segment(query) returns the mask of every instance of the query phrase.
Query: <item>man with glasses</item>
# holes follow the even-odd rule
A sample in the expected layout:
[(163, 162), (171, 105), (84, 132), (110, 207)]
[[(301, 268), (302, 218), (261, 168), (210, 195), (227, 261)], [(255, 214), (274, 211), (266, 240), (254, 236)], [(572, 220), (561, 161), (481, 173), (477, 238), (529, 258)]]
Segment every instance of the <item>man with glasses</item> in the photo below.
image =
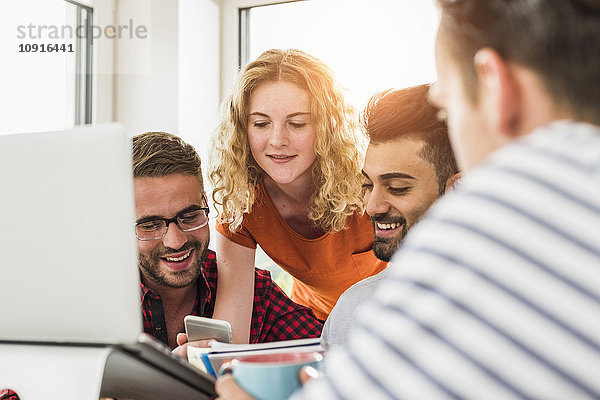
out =
[[(177, 336), (184, 331), (184, 317), (191, 314), (206, 317), (212, 317), (217, 285), (217, 270), (215, 253), (208, 248), (210, 234), (208, 223), (209, 206), (204, 192), (200, 160), (193, 147), (173, 135), (161, 132), (151, 132), (133, 137), (133, 163), (136, 216), (135, 230), (138, 241), (138, 256), (141, 275), (141, 303), (144, 321), (144, 331), (175, 349), (177, 342)], [(271, 279), (267, 271), (255, 270), (255, 291), (250, 343), (285, 340), (319, 336), (322, 326), (311, 310), (292, 302)]]

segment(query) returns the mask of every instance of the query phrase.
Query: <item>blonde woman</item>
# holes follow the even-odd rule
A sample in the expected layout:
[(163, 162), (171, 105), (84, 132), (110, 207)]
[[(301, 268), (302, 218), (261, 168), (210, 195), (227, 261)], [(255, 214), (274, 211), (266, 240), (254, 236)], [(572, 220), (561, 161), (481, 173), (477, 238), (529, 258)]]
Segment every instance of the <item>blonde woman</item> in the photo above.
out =
[(216, 238), (219, 280), (214, 318), (227, 320), (232, 324), (234, 342), (248, 343), (252, 305), (253, 281), (252, 276), (257, 243), (279, 265), (294, 277), (291, 299), (311, 308), (319, 319), (324, 320), (343, 291), (354, 283), (383, 269), (386, 265), (377, 259), (371, 250), (374, 238), (371, 222), (363, 213), (361, 194), (361, 154), (355, 133), (355, 115), (352, 108), (345, 102), (331, 70), (319, 60), (298, 50), (269, 50), (247, 65), (240, 75), (232, 96), (225, 102), (222, 120), (215, 138), (210, 176), (215, 188), (213, 198), (222, 208)]

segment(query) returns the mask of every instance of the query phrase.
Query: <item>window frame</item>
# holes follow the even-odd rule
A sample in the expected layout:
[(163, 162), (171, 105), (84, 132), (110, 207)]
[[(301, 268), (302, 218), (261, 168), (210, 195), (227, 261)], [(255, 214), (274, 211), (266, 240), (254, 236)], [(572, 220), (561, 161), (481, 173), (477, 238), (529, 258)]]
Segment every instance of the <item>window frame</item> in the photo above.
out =
[[(85, 25), (88, 37), (84, 38), (76, 37), (76, 70), (75, 77), (76, 81), (75, 88), (75, 118), (74, 125), (91, 124), (93, 120), (93, 48), (93, 35), (91, 35), (94, 18), (94, 8), (74, 0), (63, 0), (77, 7), (77, 26)], [(82, 57), (82, 51), (85, 52)]]
[(310, 0), (288, 0), (286, 1), (278, 1), (244, 7), (238, 8), (238, 68), (240, 68), (249, 62), (250, 46), (250, 30), (249, 32), (250, 23), (251, 9), (259, 7), (269, 6), (282, 4), (293, 3), (303, 1), (312, 1)]
[(220, 93), (221, 100), (231, 91), (234, 83), (235, 77), (241, 66), (245, 64), (244, 59), (247, 63), (248, 48), (242, 45), (250, 39), (247, 34), (249, 10), (254, 7), (274, 5), (302, 1), (319, 1), (316, 0), (222, 0), (221, 9), (221, 25), (220, 29), (221, 41), (221, 46), (220, 55), (222, 78)]

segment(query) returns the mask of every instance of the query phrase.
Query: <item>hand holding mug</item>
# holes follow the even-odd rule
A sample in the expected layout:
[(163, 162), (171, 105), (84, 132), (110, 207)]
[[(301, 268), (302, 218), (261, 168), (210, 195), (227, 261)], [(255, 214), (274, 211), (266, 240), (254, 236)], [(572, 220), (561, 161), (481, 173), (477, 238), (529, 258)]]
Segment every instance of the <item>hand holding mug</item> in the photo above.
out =
[(292, 395), (294, 391), (301, 387), (300, 372), (306, 366), (312, 367), (308, 372), (308, 376), (315, 374), (315, 369), (320, 369), (322, 354), (314, 353), (280, 353), (244, 356), (223, 365), (219, 372), (219, 376), (230, 373), (233, 378), (229, 377), (220, 378), (217, 382), (217, 392), (226, 399), (251, 399), (250, 395), (259, 400), (281, 400), (286, 399)]

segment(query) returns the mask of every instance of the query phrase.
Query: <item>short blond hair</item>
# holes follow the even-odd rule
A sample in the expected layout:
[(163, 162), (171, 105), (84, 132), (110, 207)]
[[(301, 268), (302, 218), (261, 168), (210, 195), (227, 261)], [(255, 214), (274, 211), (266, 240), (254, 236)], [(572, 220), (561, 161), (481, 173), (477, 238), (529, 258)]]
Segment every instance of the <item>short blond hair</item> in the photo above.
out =
[(362, 212), (361, 185), (361, 171), (364, 148), (360, 147), (357, 132), (357, 116), (352, 106), (344, 101), (343, 92), (330, 69), (318, 59), (296, 49), (280, 50), (273, 49), (262, 53), (257, 59), (246, 66), (239, 76), (233, 93), (223, 104), (222, 117), (214, 139), (209, 176), (214, 185), (213, 200), (222, 207), (221, 221), (228, 224), (231, 233), (240, 228), (244, 213), (250, 213), (255, 200), (255, 186), (261, 182), (264, 173), (251, 154), (247, 132), (249, 103), (253, 90), (265, 82), (282, 81), (293, 83), (309, 93), (311, 101), (311, 115), (315, 124), (316, 136), (315, 150), (317, 158), (312, 171), (314, 190), (309, 207), (308, 217), (325, 231), (338, 231), (343, 229), (347, 217), (355, 212)]

